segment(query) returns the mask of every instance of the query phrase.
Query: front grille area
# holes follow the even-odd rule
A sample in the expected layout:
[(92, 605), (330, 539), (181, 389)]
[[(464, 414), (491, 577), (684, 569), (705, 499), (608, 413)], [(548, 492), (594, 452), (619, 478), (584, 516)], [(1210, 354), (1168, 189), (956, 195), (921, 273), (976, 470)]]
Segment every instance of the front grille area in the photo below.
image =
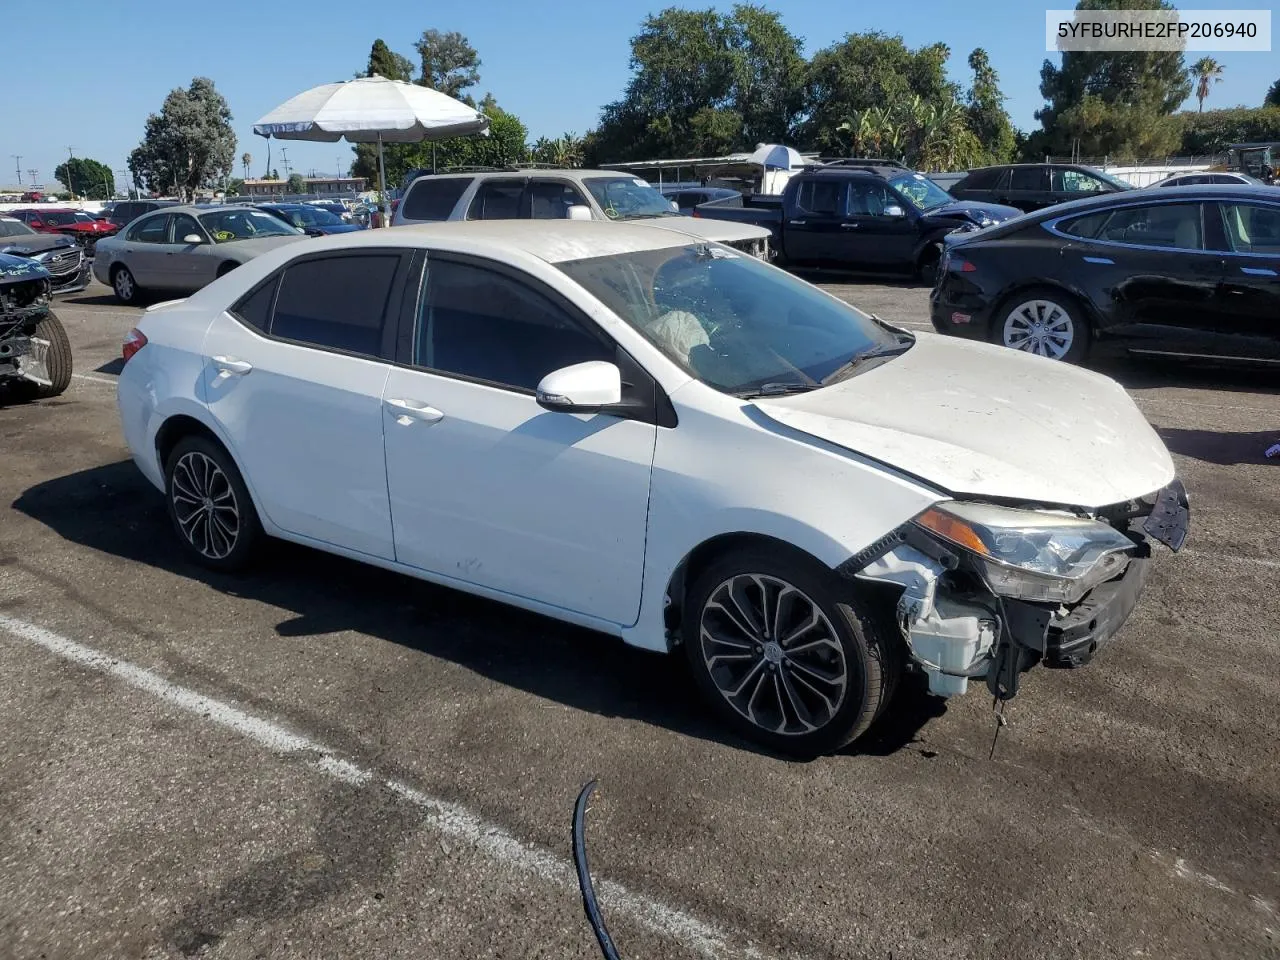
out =
[(77, 272), (81, 265), (83, 257), (83, 251), (77, 247), (53, 254), (44, 260), (43, 264), (54, 277), (61, 278), (65, 275)]

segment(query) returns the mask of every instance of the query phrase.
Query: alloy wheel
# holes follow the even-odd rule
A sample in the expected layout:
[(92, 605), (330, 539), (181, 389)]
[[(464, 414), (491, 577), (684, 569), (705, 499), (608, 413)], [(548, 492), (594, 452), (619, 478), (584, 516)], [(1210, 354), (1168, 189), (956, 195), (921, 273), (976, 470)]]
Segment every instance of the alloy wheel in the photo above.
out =
[(198, 451), (189, 451), (174, 464), (171, 486), (171, 496), (175, 517), (183, 535), (197, 552), (212, 560), (223, 560), (234, 550), (241, 530), (240, 514), (234, 490), (226, 474), (212, 458)]
[(1002, 332), (1002, 341), (1005, 346), (1057, 360), (1063, 359), (1071, 349), (1075, 339), (1074, 323), (1067, 310), (1053, 301), (1044, 299), (1033, 299), (1025, 302), (1013, 308), (1007, 315)]
[(699, 638), (702, 657), (714, 685), (734, 710), (760, 729), (781, 735), (798, 736), (818, 731), (833, 719), (845, 700), (850, 673), (836, 630), (821, 608), (801, 590), (779, 578), (755, 573), (734, 575), (714, 588), (700, 613)]
[(134, 294), (134, 284), (133, 279), (130, 273), (127, 269), (120, 269), (115, 276), (113, 286), (118, 297), (123, 301), (128, 301), (132, 299)]

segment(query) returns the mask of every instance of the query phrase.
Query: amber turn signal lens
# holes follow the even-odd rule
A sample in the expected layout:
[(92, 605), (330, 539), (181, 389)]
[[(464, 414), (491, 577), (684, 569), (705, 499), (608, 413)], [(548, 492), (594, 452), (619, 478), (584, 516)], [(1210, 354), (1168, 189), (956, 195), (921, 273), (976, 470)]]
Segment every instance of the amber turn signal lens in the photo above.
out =
[(990, 551), (973, 527), (963, 520), (936, 508), (929, 508), (915, 519), (916, 523), (949, 541), (983, 556), (990, 556)]

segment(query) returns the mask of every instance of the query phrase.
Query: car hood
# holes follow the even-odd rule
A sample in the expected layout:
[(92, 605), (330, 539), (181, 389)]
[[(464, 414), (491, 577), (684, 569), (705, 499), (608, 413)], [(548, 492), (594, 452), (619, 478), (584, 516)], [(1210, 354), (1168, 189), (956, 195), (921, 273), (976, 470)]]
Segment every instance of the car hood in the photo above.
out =
[(908, 351), (860, 374), (813, 392), (753, 401), (758, 409), (775, 421), (909, 473), (956, 495), (1092, 509), (1143, 497), (1166, 486), (1175, 476), (1169, 451), (1121, 386), (1110, 378), (1074, 366), (1001, 347), (922, 333)]
[(46, 268), (38, 262), (18, 256), (13, 256), (0, 253), (0, 284), (23, 280), (28, 280), (38, 278), (48, 278), (50, 274)]
[(237, 251), (247, 259), (254, 257), (280, 246), (302, 240), (309, 239), (304, 235), (284, 235), (280, 236), (271, 236), (232, 241), (222, 244), (217, 244), (216, 248), (220, 251)]
[(55, 249), (72, 248), (76, 246), (75, 240), (65, 235), (59, 234), (35, 234), (0, 238), (0, 253), (21, 256), (31, 256)]
[(680, 216), (640, 218), (630, 221), (667, 229), (693, 236), (706, 241), (727, 243), (768, 238), (772, 236), (771, 232), (766, 228), (746, 223)]
[(926, 212), (928, 217), (951, 219), (967, 219), (979, 225), (985, 221), (998, 223), (1021, 215), (1023, 211), (1015, 207), (991, 203), (959, 200)]

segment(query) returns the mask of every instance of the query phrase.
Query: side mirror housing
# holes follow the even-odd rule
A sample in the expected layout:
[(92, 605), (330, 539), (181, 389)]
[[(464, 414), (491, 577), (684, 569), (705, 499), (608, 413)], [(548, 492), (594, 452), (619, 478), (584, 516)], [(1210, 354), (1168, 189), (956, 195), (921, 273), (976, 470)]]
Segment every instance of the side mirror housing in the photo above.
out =
[(199, 235), (191, 232), (182, 238), (182, 242), (186, 244), (201, 244), (205, 242), (203, 238)]
[(892, 218), (898, 218), (905, 217), (905, 212), (903, 208), (896, 204), (887, 205), (883, 210), (883, 215)]
[(670, 202), (671, 209), (674, 211), (679, 212), (679, 206), (676, 200), (672, 199)]
[(566, 218), (570, 220), (593, 220), (594, 218), (591, 210), (588, 206), (581, 204), (572, 204), (566, 208)]
[(589, 361), (558, 369), (546, 375), (536, 387), (536, 400), (539, 405), (554, 412), (594, 412), (603, 407), (615, 406), (621, 403), (621, 372), (615, 364), (604, 361)]

